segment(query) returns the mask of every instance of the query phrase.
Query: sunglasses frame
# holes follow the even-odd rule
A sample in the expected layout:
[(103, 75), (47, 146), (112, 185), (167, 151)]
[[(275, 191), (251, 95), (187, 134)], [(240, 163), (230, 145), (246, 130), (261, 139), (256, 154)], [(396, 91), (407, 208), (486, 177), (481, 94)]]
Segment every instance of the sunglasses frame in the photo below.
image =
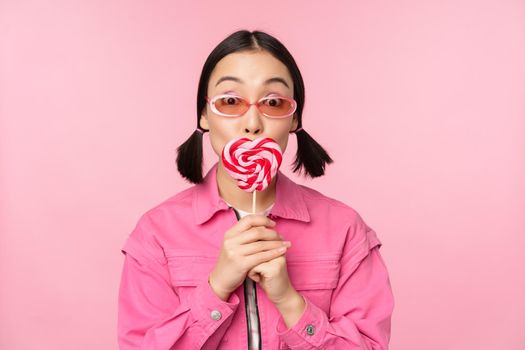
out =
[[(277, 119), (281, 119), (286, 118), (294, 114), (297, 108), (297, 102), (293, 99), (283, 95), (277, 95), (267, 96), (262, 98), (257, 101), (252, 103), (247, 99), (241, 96), (234, 94), (219, 94), (210, 99), (208, 96), (204, 96), (211, 109), (215, 114), (226, 117), (239, 117), (245, 114), (249, 109), (253, 105), (255, 105), (259, 112), (266, 117), (271, 118)], [(259, 105), (266, 100), (267, 100), (277, 97), (287, 100), (292, 104), (291, 112), (283, 116), (272, 116), (265, 113), (261, 111)], [(226, 114), (221, 112), (216, 108), (215, 104), (218, 99), (225, 97), (233, 97), (241, 99), (247, 103), (248, 107), (244, 113), (237, 115)]]

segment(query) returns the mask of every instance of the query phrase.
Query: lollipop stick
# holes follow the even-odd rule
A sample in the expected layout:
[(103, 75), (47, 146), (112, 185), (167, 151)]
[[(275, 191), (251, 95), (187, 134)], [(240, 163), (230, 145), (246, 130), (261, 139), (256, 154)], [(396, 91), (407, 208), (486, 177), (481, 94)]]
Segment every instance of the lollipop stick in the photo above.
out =
[(256, 194), (257, 190), (253, 191), (252, 202), (252, 213), (255, 214), (256, 206)]

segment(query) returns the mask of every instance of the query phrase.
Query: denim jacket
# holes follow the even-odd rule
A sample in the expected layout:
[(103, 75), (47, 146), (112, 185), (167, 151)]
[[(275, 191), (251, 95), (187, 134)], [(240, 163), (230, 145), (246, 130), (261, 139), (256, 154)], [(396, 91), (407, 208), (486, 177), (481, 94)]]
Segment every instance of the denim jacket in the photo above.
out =
[[(143, 214), (123, 245), (124, 260), (118, 298), (118, 343), (121, 350), (141, 349), (145, 350), (194, 349), (247, 349), (248, 341), (244, 293), (242, 283), (225, 302), (215, 294), (208, 283), (208, 277), (217, 260), (225, 232), (237, 222), (236, 214), (219, 195), (216, 178), (217, 162), (206, 175), (203, 183), (192, 186), (172, 196)], [(288, 274), (292, 285), (304, 298), (306, 307), (297, 323), (288, 329), (281, 315), (257, 283), (256, 290), (262, 349), (341, 349), (384, 350), (388, 349), (394, 300), (387, 269), (379, 251), (382, 244), (373, 230), (354, 209), (311, 188), (295, 183), (278, 170), (276, 181), (276, 199), (268, 217), (276, 222), (275, 230), (286, 240), (290, 240), (292, 245), (285, 254)]]

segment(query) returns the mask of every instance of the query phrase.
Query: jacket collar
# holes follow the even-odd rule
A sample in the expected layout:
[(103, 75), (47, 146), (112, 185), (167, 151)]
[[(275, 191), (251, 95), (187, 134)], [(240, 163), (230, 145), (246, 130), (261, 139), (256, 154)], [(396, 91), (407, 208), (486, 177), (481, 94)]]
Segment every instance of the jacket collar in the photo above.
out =
[[(276, 193), (275, 202), (270, 212), (270, 216), (274, 216), (308, 222), (310, 221), (310, 217), (300, 186), (287, 177), (279, 170), (276, 176)], [(203, 182), (194, 186), (194, 197), (193, 204), (194, 218), (197, 224), (202, 224), (208, 221), (218, 210), (228, 209), (228, 205), (219, 195), (216, 177), (217, 173), (218, 162), (213, 165), (204, 178)]]

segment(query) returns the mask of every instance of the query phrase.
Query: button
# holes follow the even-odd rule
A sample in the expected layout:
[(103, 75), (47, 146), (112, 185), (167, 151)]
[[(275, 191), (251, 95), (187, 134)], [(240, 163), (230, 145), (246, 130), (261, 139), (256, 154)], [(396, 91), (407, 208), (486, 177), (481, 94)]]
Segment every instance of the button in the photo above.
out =
[(220, 320), (222, 316), (222, 314), (217, 310), (213, 310), (211, 313), (211, 318), (214, 320)]
[(308, 335), (313, 335), (315, 332), (315, 327), (313, 325), (309, 324), (308, 326), (307, 324), (306, 331)]

